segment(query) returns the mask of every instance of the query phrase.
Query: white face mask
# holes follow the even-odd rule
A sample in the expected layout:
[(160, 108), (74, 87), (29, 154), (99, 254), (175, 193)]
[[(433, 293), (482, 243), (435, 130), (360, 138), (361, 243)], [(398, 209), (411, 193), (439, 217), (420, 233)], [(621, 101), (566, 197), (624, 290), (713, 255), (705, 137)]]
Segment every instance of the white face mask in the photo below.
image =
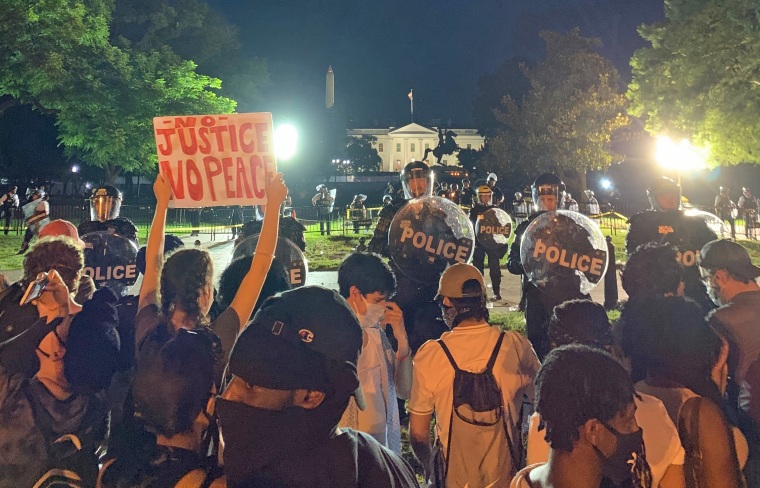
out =
[(376, 327), (382, 319), (385, 313), (385, 307), (384, 303), (372, 304), (368, 303), (364, 296), (360, 295), (365, 305), (365, 314), (356, 313), (361, 323), (362, 327)]

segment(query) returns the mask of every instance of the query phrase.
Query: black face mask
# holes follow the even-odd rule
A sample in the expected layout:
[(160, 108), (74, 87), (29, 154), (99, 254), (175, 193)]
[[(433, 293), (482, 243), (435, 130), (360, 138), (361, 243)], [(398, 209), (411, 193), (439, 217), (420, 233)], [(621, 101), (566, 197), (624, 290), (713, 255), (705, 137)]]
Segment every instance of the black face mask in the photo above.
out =
[(635, 466), (638, 464), (638, 457), (643, 451), (642, 447), (643, 443), (643, 431), (640, 429), (635, 432), (628, 434), (622, 434), (605, 422), (601, 422), (617, 439), (616, 447), (613, 453), (609, 457), (605, 457), (603, 453), (594, 445), (594, 449), (599, 457), (602, 459), (603, 471), (603, 475), (616, 485), (620, 485), (626, 480), (630, 478)]

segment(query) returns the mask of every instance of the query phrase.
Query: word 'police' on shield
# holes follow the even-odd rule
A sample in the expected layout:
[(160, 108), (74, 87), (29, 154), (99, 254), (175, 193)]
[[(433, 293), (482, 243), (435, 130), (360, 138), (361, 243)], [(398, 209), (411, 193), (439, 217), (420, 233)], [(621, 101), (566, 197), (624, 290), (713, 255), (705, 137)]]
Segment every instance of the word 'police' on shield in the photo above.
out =
[(106, 231), (99, 231), (85, 234), (80, 238), (85, 242), (84, 255), (85, 264), (84, 273), (92, 278), (98, 288), (109, 286), (118, 294), (123, 293), (127, 288), (135, 283), (138, 277), (138, 273), (136, 265), (136, 260), (138, 249), (136, 244), (127, 238), (117, 234), (112, 234)]
[(389, 229), (389, 250), (394, 263), (405, 276), (420, 283), (432, 283), (438, 281), (442, 272), (450, 265), (459, 262), (470, 262), (473, 253), (474, 231), (471, 223), (461, 208), (449, 200), (438, 197), (423, 197), (409, 202), (396, 213)]
[(561, 210), (540, 214), (527, 228), (522, 238), (520, 250), (522, 263), (527, 277), (536, 286), (553, 295), (560, 296), (576, 290), (583, 294), (587, 294), (603, 279), (608, 263), (607, 242), (595, 221), (577, 212)]
[(513, 224), (511, 218), (507, 212), (499, 208), (494, 207), (487, 210), (478, 216), (475, 226), (475, 231), (478, 243), (488, 250), (496, 250), (508, 245), (509, 238), (512, 233)]

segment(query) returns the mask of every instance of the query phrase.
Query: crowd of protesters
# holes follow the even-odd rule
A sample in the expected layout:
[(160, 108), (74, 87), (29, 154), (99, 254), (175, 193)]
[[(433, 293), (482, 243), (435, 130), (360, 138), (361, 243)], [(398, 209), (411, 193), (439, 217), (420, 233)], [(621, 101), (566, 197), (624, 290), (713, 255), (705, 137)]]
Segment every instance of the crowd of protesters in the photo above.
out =
[[(159, 175), (154, 186), (157, 205), (146, 248), (140, 258), (143, 281), (133, 307), (126, 308), (108, 286), (97, 290), (84, 275), (83, 245), (73, 224), (55, 220), (25, 254), (23, 278), (0, 293), (0, 487), (413, 487), (417, 486), (555, 488), (573, 487), (696, 488), (760, 486), (760, 336), (757, 321), (760, 316), (760, 268), (753, 265), (746, 250), (735, 242), (713, 238), (701, 244), (691, 270), (686, 268), (682, 248), (649, 238), (631, 248), (622, 279), (628, 298), (616, 323), (611, 323), (604, 308), (578, 292), (546, 298), (544, 290), (525, 281), (527, 335), (492, 326), (482, 268), (460, 262), (447, 268), (432, 287), (411, 286), (392, 262), (383, 260), (387, 243), (373, 238), (368, 251), (347, 255), (338, 271), (338, 291), (312, 285), (291, 289), (286, 269), (273, 255), (283, 228), (279, 212), (264, 212), (254, 255), (236, 259), (224, 270), (215, 270), (207, 250), (179, 246), (164, 232), (172, 187)], [(539, 212), (574, 206), (556, 175), (541, 175), (533, 185), (533, 204)], [(424, 163), (416, 162), (401, 172), (407, 199), (433, 194), (432, 176)], [(505, 202), (492, 174), (484, 186), (444, 189), (460, 198), (466, 193), (472, 204), (495, 206)], [(267, 205), (278, 209), (288, 194), (280, 173), (266, 185)], [(672, 194), (651, 190), (662, 214), (677, 232), (681, 224), (664, 203)], [(510, 253), (509, 271), (523, 275), (518, 241)], [(407, 201), (393, 194), (381, 217), (391, 216)], [(411, 452), (402, 450), (403, 432), (407, 431)], [(632, 221), (641, 229), (655, 215)], [(362, 198), (356, 198), (353, 210), (361, 215)]]

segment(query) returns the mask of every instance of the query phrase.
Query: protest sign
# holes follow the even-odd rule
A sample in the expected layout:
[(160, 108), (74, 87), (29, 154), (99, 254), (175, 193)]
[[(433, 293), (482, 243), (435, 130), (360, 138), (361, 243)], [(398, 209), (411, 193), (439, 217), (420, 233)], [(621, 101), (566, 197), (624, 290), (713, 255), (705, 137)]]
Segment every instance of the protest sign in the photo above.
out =
[(265, 181), (276, 173), (272, 121), (271, 113), (238, 114), (170, 116), (154, 118), (154, 131), (157, 147), (159, 171), (172, 187), (173, 196), (169, 206), (176, 208), (193, 208), (234, 205), (254, 205), (266, 203)]

